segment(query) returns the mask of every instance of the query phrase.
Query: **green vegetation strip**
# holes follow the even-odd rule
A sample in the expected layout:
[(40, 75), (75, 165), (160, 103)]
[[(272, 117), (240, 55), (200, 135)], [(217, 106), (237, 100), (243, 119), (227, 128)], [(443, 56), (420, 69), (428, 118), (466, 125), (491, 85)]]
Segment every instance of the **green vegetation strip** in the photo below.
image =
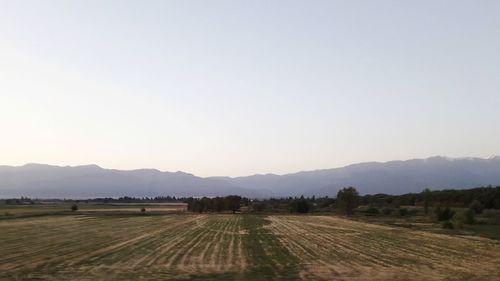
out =
[[(243, 247), (248, 261), (248, 266), (246, 270), (242, 272), (232, 272), (197, 275), (190, 276), (187, 280), (195, 280), (205, 281), (214, 280), (300, 280), (298, 259), (291, 254), (282, 244), (276, 235), (264, 226), (271, 224), (266, 216), (246, 215), (242, 215), (242, 220), (241, 225), (244, 231), (243, 238)], [(177, 280), (186, 280), (185, 278)]]

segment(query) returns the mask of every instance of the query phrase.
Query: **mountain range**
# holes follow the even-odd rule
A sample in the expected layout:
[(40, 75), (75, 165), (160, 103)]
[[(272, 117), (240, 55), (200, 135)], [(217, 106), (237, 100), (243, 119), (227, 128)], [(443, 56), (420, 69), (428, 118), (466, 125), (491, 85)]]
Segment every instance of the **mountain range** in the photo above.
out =
[(436, 189), (459, 189), (490, 185), (500, 185), (500, 157), (482, 158), (450, 158), (437, 156), (424, 159), (416, 159), (401, 161), (359, 163), (339, 168), (307, 171), (282, 175), (269, 174), (240, 177), (199, 177), (183, 172), (164, 172), (154, 169), (125, 170), (105, 169), (96, 165), (74, 166), (56, 166), (41, 164), (27, 164), (23, 166), (0, 166), (0, 198), (27, 196), (39, 198), (84, 198), (134, 196), (138, 197), (149, 196), (220, 196), (234, 194), (254, 198), (296, 196), (300, 195), (335, 196), (338, 190), (346, 186), (355, 186), (361, 194), (373, 194), (377, 193), (398, 194), (421, 191), (425, 188)]

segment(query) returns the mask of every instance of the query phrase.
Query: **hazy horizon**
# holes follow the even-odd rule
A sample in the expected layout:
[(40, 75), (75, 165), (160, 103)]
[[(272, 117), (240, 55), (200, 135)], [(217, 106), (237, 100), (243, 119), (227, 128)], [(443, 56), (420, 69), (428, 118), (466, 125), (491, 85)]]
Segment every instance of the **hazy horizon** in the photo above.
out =
[(18, 165), (32, 162), (65, 165), (88, 163), (119, 169), (149, 167), (167, 171), (185, 171), (200, 176), (239, 176), (270, 173), (283, 174), (299, 171), (345, 166), (353, 163), (429, 157), (435, 155), (458, 157), (469, 155), (486, 158), (500, 153), (500, 119), (497, 115), (500, 99), (500, 1), (424, 1), (412, 2), (390, 1), (362, 2), (328, 1), (83, 1), (50, 1), (0, 1), (0, 153), (3, 163)]

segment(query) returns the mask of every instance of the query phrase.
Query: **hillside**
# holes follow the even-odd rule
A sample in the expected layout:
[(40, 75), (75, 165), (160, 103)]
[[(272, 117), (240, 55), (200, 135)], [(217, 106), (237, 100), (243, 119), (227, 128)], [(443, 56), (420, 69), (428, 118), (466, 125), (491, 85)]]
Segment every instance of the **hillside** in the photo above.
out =
[(452, 188), (465, 188), (490, 185), (500, 185), (500, 157), (484, 158), (455, 158), (433, 157), (425, 159), (416, 159), (404, 161), (394, 161), (382, 163), (375, 162), (355, 164), (340, 168), (301, 172), (283, 175), (266, 174), (243, 177), (212, 177), (204, 178), (181, 172), (164, 172), (152, 169), (146, 169), (125, 171), (121, 170), (105, 169), (95, 165), (64, 167), (39, 164), (29, 164), (22, 166), (0, 166), (0, 197), (13, 197), (24, 196), (46, 198), (71, 198), (168, 195), (175, 196), (218, 196), (234, 194), (250, 197), (289, 196), (302, 195), (335, 195), (338, 190), (345, 186), (355, 186), (362, 194), (375, 193), (401, 194), (411, 192), (418, 192), (425, 188), (437, 189)]

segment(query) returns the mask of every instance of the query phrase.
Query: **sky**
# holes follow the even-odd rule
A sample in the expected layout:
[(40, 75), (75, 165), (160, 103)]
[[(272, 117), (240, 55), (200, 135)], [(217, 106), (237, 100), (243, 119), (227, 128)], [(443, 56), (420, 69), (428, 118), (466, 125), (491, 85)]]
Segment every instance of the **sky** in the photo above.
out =
[(404, 1), (362, 1), (228, 0), (130, 1), (118, 0), (54, 1), (0, 0), (0, 164), (15, 165), (38, 163), (61, 165), (97, 164), (103, 167), (121, 169), (154, 168), (167, 171), (185, 171), (201, 176), (238, 176), (259, 173), (285, 173), (343, 166), (358, 162), (421, 158), (437, 155), (453, 157), (500, 155), (500, 1)]

